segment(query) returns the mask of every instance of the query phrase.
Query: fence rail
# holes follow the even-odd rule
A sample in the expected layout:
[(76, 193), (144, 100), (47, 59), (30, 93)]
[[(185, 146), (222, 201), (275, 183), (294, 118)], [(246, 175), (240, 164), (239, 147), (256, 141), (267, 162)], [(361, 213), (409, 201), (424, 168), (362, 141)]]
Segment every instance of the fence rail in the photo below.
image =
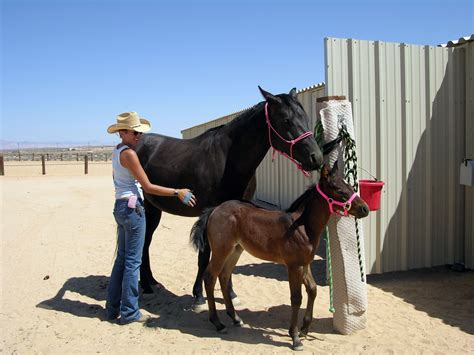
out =
[(4, 161), (41, 161), (43, 155), (47, 161), (83, 161), (86, 155), (90, 161), (110, 161), (112, 153), (111, 151), (103, 152), (47, 152), (43, 153), (33, 152), (16, 151), (14, 152), (8, 152), (3, 154)]
[[(76, 163), (72, 163), (73, 160), (66, 160), (67, 161), (71, 161), (71, 163), (65, 162), (66, 163), (59, 163), (51, 162), (52, 160), (48, 160), (47, 154), (35, 154), (35, 160), (18, 160), (26, 162), (30, 161), (33, 162), (38, 161), (42, 163), (38, 165), (32, 164), (12, 164), (8, 163), (6, 167), (29, 167), (36, 166), (41, 167), (42, 173), (44, 175), (46, 175), (46, 166), (68, 166), (79, 165)], [(76, 160), (77, 162), (82, 161), (84, 162), (84, 174), (88, 174), (89, 170), (89, 161), (94, 162), (94, 165), (101, 164), (110, 164), (110, 158), (106, 157), (101, 161), (94, 161), (92, 157), (88, 153), (83, 155), (79, 155)], [(0, 176), (5, 176), (5, 162), (12, 161), (16, 160), (8, 160), (2, 155), (0, 155)], [(64, 162), (65, 160), (60, 159), (60, 161)]]

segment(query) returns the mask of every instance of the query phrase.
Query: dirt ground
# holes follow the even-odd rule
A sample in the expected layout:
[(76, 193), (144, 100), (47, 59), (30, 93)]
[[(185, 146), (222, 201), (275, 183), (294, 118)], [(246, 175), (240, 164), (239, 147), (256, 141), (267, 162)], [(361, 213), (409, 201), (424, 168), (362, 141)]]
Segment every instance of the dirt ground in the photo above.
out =
[[(197, 255), (188, 242), (190, 228), (196, 219), (164, 214), (151, 247), (152, 269), (164, 288), (155, 295), (140, 298), (141, 307), (153, 317), (148, 327), (137, 324), (123, 326), (104, 321), (105, 296), (115, 250), (115, 227), (112, 211), (114, 197), (110, 163), (90, 163), (89, 174), (85, 175), (83, 163), (48, 164), (46, 175), (42, 176), (40, 162), (5, 165), (6, 176), (0, 177), (1, 205), (1, 285), (0, 352), (10, 353), (291, 353), (288, 332), (290, 316), (289, 289), (285, 267), (258, 260), (244, 253), (234, 273), (234, 285), (243, 304), (237, 308), (246, 325), (242, 328), (234, 328), (225, 313), (219, 289), (216, 293), (221, 320), (228, 326), (228, 334), (218, 334), (207, 319), (207, 313), (196, 314), (191, 311), (191, 292), (196, 272)], [(306, 353), (428, 353), (445, 354), (474, 353), (474, 271), (454, 272), (442, 267), (438, 268), (369, 276), (367, 328), (350, 336), (334, 333), (329, 305), (329, 288), (324, 283), (324, 262), (315, 260), (313, 270), (319, 283), (313, 322), (309, 337), (303, 341)]]

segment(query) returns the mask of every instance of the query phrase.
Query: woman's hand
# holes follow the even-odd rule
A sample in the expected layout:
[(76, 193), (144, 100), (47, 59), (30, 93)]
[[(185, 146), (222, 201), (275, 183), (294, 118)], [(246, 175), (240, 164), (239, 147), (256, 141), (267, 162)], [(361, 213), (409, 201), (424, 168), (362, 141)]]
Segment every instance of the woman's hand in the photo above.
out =
[(182, 203), (190, 207), (194, 207), (196, 204), (197, 200), (193, 193), (188, 189), (178, 189), (178, 197)]

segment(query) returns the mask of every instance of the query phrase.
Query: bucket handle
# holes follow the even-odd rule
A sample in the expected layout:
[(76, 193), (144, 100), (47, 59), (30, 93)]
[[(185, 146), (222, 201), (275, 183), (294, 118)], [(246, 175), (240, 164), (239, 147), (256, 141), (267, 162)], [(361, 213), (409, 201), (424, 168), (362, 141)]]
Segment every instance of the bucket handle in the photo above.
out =
[(369, 171), (359, 166), (358, 168), (364, 171), (368, 174), (374, 179), (376, 180), (374, 181), (379, 181), (376, 177), (372, 175)]

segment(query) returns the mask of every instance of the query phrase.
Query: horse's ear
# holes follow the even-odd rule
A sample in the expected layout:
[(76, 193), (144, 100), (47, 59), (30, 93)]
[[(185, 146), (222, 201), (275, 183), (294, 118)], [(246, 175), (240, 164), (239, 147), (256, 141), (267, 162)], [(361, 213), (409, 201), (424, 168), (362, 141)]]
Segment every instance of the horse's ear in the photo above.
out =
[(290, 90), (289, 95), (295, 99), (297, 98), (297, 90), (298, 89), (294, 88)]
[(264, 90), (259, 86), (258, 87), (262, 95), (268, 103), (269, 102), (274, 102), (280, 104), (281, 104), (281, 99), (268, 92)]
[(338, 161), (336, 160), (329, 174), (332, 177), (336, 175), (338, 170)]

